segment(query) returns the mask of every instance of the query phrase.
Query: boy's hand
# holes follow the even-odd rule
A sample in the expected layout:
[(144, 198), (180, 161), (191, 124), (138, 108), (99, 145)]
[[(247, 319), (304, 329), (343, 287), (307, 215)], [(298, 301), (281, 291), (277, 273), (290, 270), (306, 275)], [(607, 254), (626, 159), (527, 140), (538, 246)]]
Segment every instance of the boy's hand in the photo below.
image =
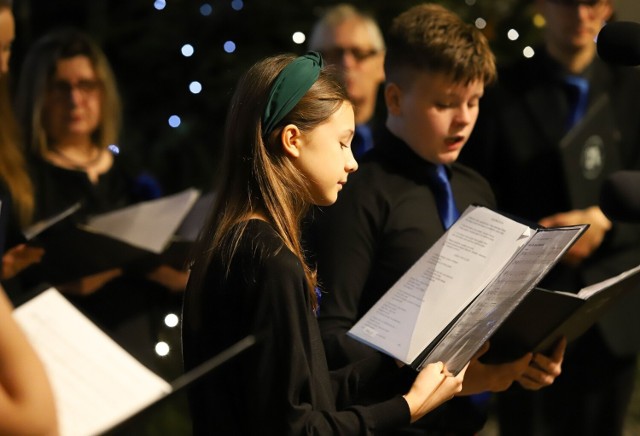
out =
[(545, 356), (539, 353), (536, 353), (527, 369), (517, 381), (526, 389), (531, 390), (537, 390), (552, 384), (561, 373), (561, 368), (566, 347), (567, 341), (564, 337), (557, 345), (550, 357)]
[(487, 342), (471, 360), (465, 378), (463, 388), (458, 395), (470, 395), (487, 391), (494, 392), (498, 392), (503, 391), (510, 387), (513, 382), (520, 379), (527, 370), (532, 360), (532, 353), (528, 353), (516, 360), (511, 362), (500, 364), (485, 364), (477, 360), (490, 348)]
[(583, 224), (590, 224), (589, 228), (563, 256), (562, 261), (570, 265), (578, 265), (592, 254), (601, 245), (607, 231), (611, 229), (612, 225), (611, 221), (607, 218), (598, 206), (594, 206), (581, 210), (573, 210), (568, 212), (560, 213), (541, 219), (538, 224), (546, 227), (563, 226)]

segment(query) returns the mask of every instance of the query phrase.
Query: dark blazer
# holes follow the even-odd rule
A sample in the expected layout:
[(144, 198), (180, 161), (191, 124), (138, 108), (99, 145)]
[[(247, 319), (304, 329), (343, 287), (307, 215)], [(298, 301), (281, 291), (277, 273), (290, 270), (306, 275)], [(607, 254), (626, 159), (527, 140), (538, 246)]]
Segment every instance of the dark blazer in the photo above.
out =
[[(460, 161), (476, 169), (488, 179), (496, 195), (499, 209), (536, 222), (543, 217), (572, 209), (572, 196), (568, 188), (568, 177), (561, 159), (560, 142), (566, 132), (565, 124), (569, 111), (569, 104), (560, 66), (550, 58), (543, 48), (539, 48), (533, 58), (523, 60), (499, 72), (499, 84), (488, 89), (481, 103), (480, 116), (472, 137), (460, 156)], [(596, 58), (584, 75), (590, 82), (589, 103), (590, 108), (604, 94), (608, 94), (613, 112), (615, 147), (620, 157), (619, 169), (640, 169), (640, 75), (636, 70), (611, 67)], [(640, 263), (640, 225), (615, 223), (600, 248), (577, 268), (560, 265), (553, 270), (542, 284), (555, 289), (577, 291), (582, 287), (615, 275)]]

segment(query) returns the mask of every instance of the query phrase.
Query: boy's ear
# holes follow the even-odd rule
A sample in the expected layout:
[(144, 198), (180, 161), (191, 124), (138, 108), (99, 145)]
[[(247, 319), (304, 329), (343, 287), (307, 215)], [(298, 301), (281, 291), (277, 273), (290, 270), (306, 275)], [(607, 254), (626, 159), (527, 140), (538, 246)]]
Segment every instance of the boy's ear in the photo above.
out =
[(401, 106), (402, 91), (398, 85), (392, 82), (388, 82), (385, 86), (384, 92), (384, 96), (387, 110), (390, 114), (397, 116), (401, 114), (400, 106)]
[(300, 156), (300, 150), (302, 146), (303, 142), (302, 133), (298, 128), (298, 127), (292, 124), (287, 124), (283, 129), (281, 133), (281, 140), (283, 148), (286, 154), (292, 157), (296, 158)]

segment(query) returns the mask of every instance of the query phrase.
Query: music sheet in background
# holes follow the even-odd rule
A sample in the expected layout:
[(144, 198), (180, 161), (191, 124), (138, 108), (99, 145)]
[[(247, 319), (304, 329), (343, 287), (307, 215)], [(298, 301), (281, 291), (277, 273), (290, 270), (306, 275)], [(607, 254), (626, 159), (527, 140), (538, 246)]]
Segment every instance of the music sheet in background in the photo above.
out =
[(24, 331), (44, 364), (54, 391), (61, 436), (82, 436), (99, 434), (147, 405), (168, 394), (171, 390), (170, 385), (139, 362), (123, 349), (80, 312), (54, 288), (50, 288), (14, 310), (14, 317)]
[(193, 188), (189, 188), (179, 193), (157, 199), (139, 203), (114, 211), (102, 214), (91, 218), (85, 228), (127, 243), (133, 246), (158, 254), (163, 252), (172, 237), (197, 200), (201, 192)]

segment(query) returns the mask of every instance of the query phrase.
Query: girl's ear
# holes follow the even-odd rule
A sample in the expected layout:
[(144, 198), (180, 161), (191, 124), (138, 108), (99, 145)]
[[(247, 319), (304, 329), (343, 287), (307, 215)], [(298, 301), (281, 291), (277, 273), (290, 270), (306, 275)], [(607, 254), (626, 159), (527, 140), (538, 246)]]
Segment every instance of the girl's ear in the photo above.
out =
[(298, 128), (298, 127), (292, 124), (289, 124), (284, 127), (281, 134), (281, 140), (283, 148), (286, 154), (292, 157), (296, 158), (300, 156), (300, 150), (303, 144), (303, 140), (302, 133)]
[(402, 91), (398, 85), (392, 82), (386, 84), (384, 91), (384, 97), (387, 109), (390, 114), (395, 115), (400, 115), (401, 110), (400, 106), (401, 106)]

